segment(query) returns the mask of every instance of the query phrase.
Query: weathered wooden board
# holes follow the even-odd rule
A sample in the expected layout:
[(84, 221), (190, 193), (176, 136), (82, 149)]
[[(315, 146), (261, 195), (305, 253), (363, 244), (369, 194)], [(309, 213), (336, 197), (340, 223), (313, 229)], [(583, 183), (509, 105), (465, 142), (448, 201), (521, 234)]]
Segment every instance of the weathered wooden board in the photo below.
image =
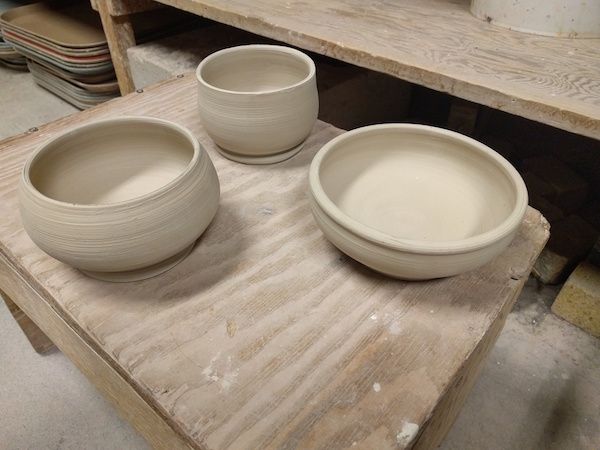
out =
[(55, 348), (53, 343), (27, 315), (23, 313), (17, 305), (12, 301), (8, 295), (0, 290), (0, 296), (5, 303), (9, 311), (28, 339), (33, 348), (39, 353), (42, 354), (50, 350)]
[[(447, 279), (424, 282), (405, 282), (384, 278), (342, 255), (324, 237), (313, 221), (307, 199), (309, 163), (319, 147), (342, 131), (319, 121), (302, 151), (290, 160), (270, 166), (249, 166), (230, 162), (219, 155), (200, 124), (197, 113), (195, 76), (190, 74), (96, 107), (0, 143), (0, 286), (86, 374), (154, 447), (165, 446), (154, 423), (173, 429), (172, 442), (208, 449), (241, 448), (408, 448), (414, 444), (426, 447), (439, 443), (456, 416), (548, 236), (547, 223), (536, 210), (529, 209), (517, 238), (506, 251), (481, 269)], [(193, 131), (214, 161), (223, 189), (218, 214), (186, 261), (160, 276), (136, 283), (114, 284), (93, 280), (43, 254), (28, 238), (19, 220), (16, 192), (21, 166), (34, 148), (59, 131), (97, 118), (137, 113), (174, 120)]]
[(119, 86), (120, 91), (122, 95), (132, 92), (134, 88), (133, 82), (130, 74), (131, 70), (128, 58), (126, 53), (127, 49), (136, 45), (134, 33), (131, 21), (128, 15), (113, 15), (109, 10), (110, 3), (102, 0), (95, 2), (99, 12), (104, 32), (106, 36), (108, 45)]
[[(294, 1), (255, 0), (251, 2), (238, 0), (159, 0), (164, 3), (223, 23), (360, 66), (386, 73), (417, 84), (582, 135), (600, 139), (600, 39), (576, 39), (536, 36), (501, 28), (470, 15), (470, 0), (383, 0), (367, 2), (362, 0)], [(123, 0), (109, 0), (113, 3), (127, 2)]]

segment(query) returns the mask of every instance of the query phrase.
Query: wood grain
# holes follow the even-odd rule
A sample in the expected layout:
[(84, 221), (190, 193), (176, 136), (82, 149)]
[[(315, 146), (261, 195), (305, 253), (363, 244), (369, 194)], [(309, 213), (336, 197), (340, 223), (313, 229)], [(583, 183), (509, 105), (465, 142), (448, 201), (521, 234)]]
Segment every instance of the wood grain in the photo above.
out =
[(127, 9), (118, 7), (110, 9), (112, 6), (112, 2), (103, 0), (99, 0), (94, 3), (94, 7), (98, 8), (103, 28), (107, 41), (118, 82), (121, 95), (125, 95), (134, 91), (134, 86), (129, 61), (127, 57), (127, 49), (135, 46), (136, 42), (132, 24), (128, 15), (124, 14), (116, 14), (119, 9)]
[(367, 2), (360, 0), (334, 0), (325, 2), (314, 0), (280, 2), (271, 0), (160, 0), (160, 2), (229, 25), (363, 67), (392, 75), (407, 81), (595, 139), (600, 139), (600, 39), (574, 39), (537, 36), (508, 30), (483, 21), (470, 14), (470, 0), (383, 0)]
[(4, 290), (10, 293), (13, 298), (18, 298), (24, 312), (29, 318), (40, 326), (40, 331), (51, 337), (56, 345), (95, 386), (132, 426), (154, 448), (181, 450), (190, 449), (186, 441), (169, 426), (136, 391), (128, 382), (121, 378), (111, 365), (109, 360), (102, 359), (94, 349), (64, 321), (48, 302), (15, 270), (13, 265), (0, 253), (0, 282)]
[(0, 291), (0, 296), (5, 303), (9, 311), (21, 329), (36, 352), (43, 354), (56, 347), (53, 343), (27, 315), (23, 313), (20, 309), (10, 298), (5, 292)]
[[(424, 282), (403, 282), (385, 278), (349, 259), (327, 242), (312, 220), (307, 198), (308, 166), (318, 148), (342, 131), (319, 121), (302, 151), (290, 160), (270, 166), (245, 166), (220, 157), (198, 120), (193, 73), (82, 112), (0, 144), (0, 265), (0, 285), (61, 349), (60, 336), (66, 333), (80, 343), (68, 353), (76, 361), (84, 343), (86, 373), (96, 385), (104, 385), (107, 376), (127, 395), (114, 403), (154, 447), (162, 447), (143, 424), (146, 416), (161, 419), (172, 432), (192, 447), (212, 449), (263, 448), (410, 448), (416, 442), (439, 443), (454, 420), (536, 258), (548, 237), (547, 223), (536, 210), (529, 209), (518, 236), (505, 252), (479, 270), (447, 279)], [(175, 268), (158, 277), (135, 283), (113, 284), (91, 279), (43, 254), (29, 239), (20, 225), (16, 192), (21, 165), (36, 146), (62, 130), (97, 118), (136, 113), (173, 120), (191, 129), (211, 156), (221, 180), (222, 196), (218, 214), (188, 258)], [(44, 324), (50, 315), (54, 325)]]

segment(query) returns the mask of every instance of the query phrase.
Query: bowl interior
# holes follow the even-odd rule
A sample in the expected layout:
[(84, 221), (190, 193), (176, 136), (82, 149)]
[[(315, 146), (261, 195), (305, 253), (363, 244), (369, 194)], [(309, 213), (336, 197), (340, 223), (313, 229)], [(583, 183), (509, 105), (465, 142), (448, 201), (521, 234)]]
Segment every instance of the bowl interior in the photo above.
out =
[(393, 238), (427, 242), (458, 241), (480, 235), (498, 227), (512, 214), (518, 201), (517, 186), (508, 171), (509, 164), (489, 149), (482, 150), (483, 145), (472, 144), (448, 134), (439, 134), (429, 127), (385, 129), (377, 128), (345, 139), (332, 147), (321, 162), (319, 177), (323, 191), (335, 209), (352, 222), (384, 234)]
[(304, 81), (311, 75), (313, 68), (308, 57), (289, 49), (276, 46), (255, 46), (251, 45), (231, 48), (213, 54), (206, 58), (199, 66), (198, 75), (199, 79), (208, 85), (219, 90), (241, 93), (251, 93), (275, 91), (291, 87)]
[(106, 122), (76, 129), (48, 143), (26, 169), (33, 187), (43, 195), (57, 201), (75, 204), (104, 205), (122, 202), (143, 196), (164, 187), (184, 172), (195, 155), (194, 144), (187, 135), (180, 130), (160, 123), (137, 121), (120, 122)]

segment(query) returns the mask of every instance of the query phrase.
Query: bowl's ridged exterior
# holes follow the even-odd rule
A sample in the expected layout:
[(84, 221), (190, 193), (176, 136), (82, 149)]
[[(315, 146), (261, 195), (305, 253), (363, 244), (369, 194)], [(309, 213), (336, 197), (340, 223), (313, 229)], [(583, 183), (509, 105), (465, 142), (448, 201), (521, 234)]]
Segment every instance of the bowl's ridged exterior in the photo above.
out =
[[(116, 123), (127, 123), (134, 140), (137, 127), (142, 134), (146, 126), (166, 127), (188, 140), (193, 149), (193, 157), (183, 173), (163, 187), (142, 196), (119, 202), (106, 204), (77, 204), (51, 199), (39, 192), (32, 183), (29, 174), (36, 163), (36, 155), (53, 150), (53, 140), (40, 147), (30, 158), (24, 168), (19, 188), (20, 214), (24, 228), (33, 241), (44, 251), (56, 259), (88, 272), (111, 273), (139, 271), (161, 263), (190, 247), (205, 230), (215, 216), (219, 204), (220, 190), (217, 173), (208, 155), (190, 132), (174, 124), (157, 119), (133, 117), (110, 119), (79, 128), (76, 133), (90, 133), (90, 138), (110, 134), (110, 128)], [(136, 274), (136, 278), (145, 278), (142, 272)]]
[[(226, 157), (241, 162), (262, 164), (276, 162), (290, 157), (297, 152), (312, 130), (318, 117), (319, 103), (314, 62), (304, 53), (288, 47), (272, 45), (247, 45), (227, 49), (217, 52), (204, 59), (197, 68), (198, 88), (198, 108), (201, 122), (207, 133)], [(225, 89), (215, 86), (221, 77), (229, 77), (234, 70), (242, 85), (239, 90)], [(277, 83), (277, 73), (293, 65), (297, 66), (298, 77), (286, 73), (281, 75), (285, 80)], [(263, 74), (252, 68), (254, 60), (259, 60)], [(269, 78), (268, 87), (261, 86), (262, 75)], [(253, 87), (247, 79), (257, 81)], [(227, 86), (236, 84), (230, 81)]]
[(476, 268), (484, 264), (502, 252), (514, 238), (518, 230), (517, 228), (502, 237), (489, 246), (472, 249), (464, 252), (457, 252), (446, 254), (435, 254), (391, 248), (382, 243), (360, 237), (330, 217), (315, 200), (312, 191), (309, 195), (310, 204), (315, 222), (329, 241), (344, 253), (368, 267), (382, 274), (395, 278), (406, 280), (423, 280), (453, 276)]

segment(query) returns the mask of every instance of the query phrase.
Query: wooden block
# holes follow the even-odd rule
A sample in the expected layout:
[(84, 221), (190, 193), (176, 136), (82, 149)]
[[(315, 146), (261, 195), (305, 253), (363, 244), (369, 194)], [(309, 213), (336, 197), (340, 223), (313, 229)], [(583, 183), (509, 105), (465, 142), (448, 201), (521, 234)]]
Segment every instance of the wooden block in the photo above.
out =
[(472, 136), (474, 132), (479, 109), (479, 105), (468, 101), (457, 98), (455, 98), (452, 103), (448, 119), (446, 126), (450, 129), (466, 135)]
[(510, 160), (515, 148), (514, 144), (502, 137), (497, 136), (490, 134), (483, 134), (477, 139), (494, 150), (505, 158)]
[(541, 212), (544, 217), (552, 224), (559, 220), (563, 219), (565, 216), (564, 212), (557, 206), (548, 201), (548, 197), (551, 196), (554, 191), (553, 187), (532, 172), (526, 172), (521, 174), (522, 177), (527, 187), (529, 196), (529, 205)]
[(599, 237), (590, 252), (587, 258), (587, 262), (588, 262), (598, 267), (600, 267), (600, 237)]
[(571, 214), (575, 212), (583, 205), (587, 198), (588, 192), (588, 182), (563, 163), (558, 158), (551, 156), (540, 156), (524, 160), (521, 167), (521, 172), (531, 172), (552, 187), (552, 192), (548, 193), (545, 197), (548, 201), (557, 206), (567, 214)]
[(551, 308), (554, 313), (576, 326), (584, 330), (594, 336), (600, 338), (600, 268), (586, 262), (581, 262), (572, 273), (559, 293)]
[(529, 205), (541, 212), (544, 217), (552, 224), (564, 218), (565, 216), (562, 210), (548, 201), (547, 199), (539, 195), (534, 194), (530, 193), (529, 200)]
[(587, 222), (600, 231), (600, 201), (592, 200), (584, 205), (577, 213), (581, 217)]
[(0, 291), (0, 297), (5, 303), (8, 309), (36, 352), (40, 354), (43, 354), (55, 348), (54, 344), (38, 326), (24, 313), (20, 309), (5, 292)]
[(585, 259), (598, 237), (599, 232), (580, 217), (574, 214), (554, 223), (551, 229), (551, 235), (548, 243), (534, 264), (533, 274), (545, 284), (557, 284), (565, 281), (571, 272), (579, 263)]
[(541, 197), (546, 199), (553, 194), (554, 188), (547, 182), (542, 179), (537, 175), (530, 171), (522, 172), (521, 175), (523, 179), (526, 184), (530, 197), (537, 196)]

